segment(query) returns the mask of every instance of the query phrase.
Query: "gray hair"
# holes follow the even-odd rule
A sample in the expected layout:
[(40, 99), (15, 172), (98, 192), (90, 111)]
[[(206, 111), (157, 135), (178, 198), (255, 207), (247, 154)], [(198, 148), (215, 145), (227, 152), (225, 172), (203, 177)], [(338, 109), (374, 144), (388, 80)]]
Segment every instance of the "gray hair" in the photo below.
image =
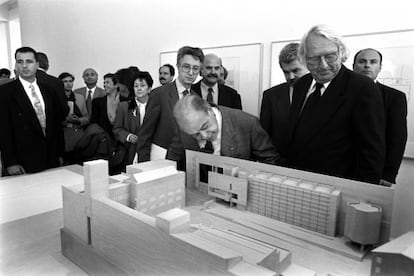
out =
[(342, 62), (346, 61), (350, 54), (350, 50), (349, 49), (346, 45), (342, 37), (335, 32), (329, 27), (325, 25), (316, 25), (311, 28), (308, 32), (306, 32), (301, 41), (299, 49), (299, 56), (301, 60), (305, 63), (306, 59), (306, 42), (307, 40), (310, 35), (316, 35), (321, 36), (331, 41), (337, 45), (342, 57)]
[(178, 101), (174, 107), (173, 112), (174, 117), (177, 123), (183, 131), (186, 131), (186, 126), (190, 124), (192, 118), (191, 115), (192, 112), (204, 112), (207, 114), (211, 107), (206, 100), (202, 99), (199, 95), (187, 95)]

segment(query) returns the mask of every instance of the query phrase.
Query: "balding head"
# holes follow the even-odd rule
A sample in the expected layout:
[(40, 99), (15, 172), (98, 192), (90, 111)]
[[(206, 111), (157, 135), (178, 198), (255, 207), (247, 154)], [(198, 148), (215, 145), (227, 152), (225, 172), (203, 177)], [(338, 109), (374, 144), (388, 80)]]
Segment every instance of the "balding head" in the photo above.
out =
[(88, 88), (92, 88), (97, 85), (98, 76), (97, 72), (92, 68), (88, 68), (86, 69), (85, 69), (82, 76), (84, 80), (84, 81)]
[(221, 58), (214, 54), (208, 54), (204, 56), (204, 61), (202, 66), (201, 75), (203, 77), (203, 81), (206, 85), (210, 87), (214, 85), (219, 81), (221, 69), (222, 65)]

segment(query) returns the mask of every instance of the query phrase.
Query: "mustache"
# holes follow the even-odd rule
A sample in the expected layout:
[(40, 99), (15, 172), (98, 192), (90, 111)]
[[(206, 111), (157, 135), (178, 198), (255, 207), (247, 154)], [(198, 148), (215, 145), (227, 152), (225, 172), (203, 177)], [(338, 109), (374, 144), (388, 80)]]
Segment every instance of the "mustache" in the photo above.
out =
[(160, 76), (159, 80), (167, 80), (165, 78), (161, 77)]
[(212, 73), (208, 74), (207, 73), (207, 77), (214, 77), (218, 78), (219, 77), (218, 74)]

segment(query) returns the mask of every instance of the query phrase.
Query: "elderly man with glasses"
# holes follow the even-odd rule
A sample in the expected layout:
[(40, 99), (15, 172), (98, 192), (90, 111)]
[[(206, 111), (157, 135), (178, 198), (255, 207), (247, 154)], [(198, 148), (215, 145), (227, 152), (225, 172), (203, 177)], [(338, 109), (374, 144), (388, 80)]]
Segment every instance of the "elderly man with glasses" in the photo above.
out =
[(177, 54), (177, 61), (178, 75), (176, 80), (153, 90), (150, 94), (146, 111), (146, 115), (141, 128), (137, 143), (138, 157), (139, 162), (151, 160), (161, 159), (165, 158), (168, 149), (176, 132), (178, 131), (178, 127), (173, 116), (172, 110), (177, 101), (190, 93), (194, 93), (191, 89), (191, 85), (193, 84), (200, 72), (202, 62), (204, 61), (204, 55), (201, 49), (187, 46), (180, 48)]
[(289, 116), (288, 139), (288, 158), (291, 167), (304, 170), (367, 182), (375, 184), (379, 184), (385, 158), (385, 120), (383, 102), (380, 91), (372, 80), (351, 71), (343, 65), (349, 55), (349, 51), (341, 38), (326, 26), (319, 25), (311, 28), (302, 39), (299, 51), (299, 55), (311, 73), (304, 76), (296, 82), (293, 93), (293, 98)]

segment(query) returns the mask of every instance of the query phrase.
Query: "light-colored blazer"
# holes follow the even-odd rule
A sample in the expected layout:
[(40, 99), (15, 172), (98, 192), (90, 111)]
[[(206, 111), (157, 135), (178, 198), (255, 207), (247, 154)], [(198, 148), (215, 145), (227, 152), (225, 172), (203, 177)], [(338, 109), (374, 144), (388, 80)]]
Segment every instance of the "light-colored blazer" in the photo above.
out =
[[(93, 95), (93, 99), (105, 96), (106, 94), (105, 90), (99, 87), (96, 87), (95, 91)], [(86, 100), (87, 96), (87, 91), (88, 91), (87, 87), (82, 87), (74, 90), (75, 95), (78, 94), (82, 95)]]

